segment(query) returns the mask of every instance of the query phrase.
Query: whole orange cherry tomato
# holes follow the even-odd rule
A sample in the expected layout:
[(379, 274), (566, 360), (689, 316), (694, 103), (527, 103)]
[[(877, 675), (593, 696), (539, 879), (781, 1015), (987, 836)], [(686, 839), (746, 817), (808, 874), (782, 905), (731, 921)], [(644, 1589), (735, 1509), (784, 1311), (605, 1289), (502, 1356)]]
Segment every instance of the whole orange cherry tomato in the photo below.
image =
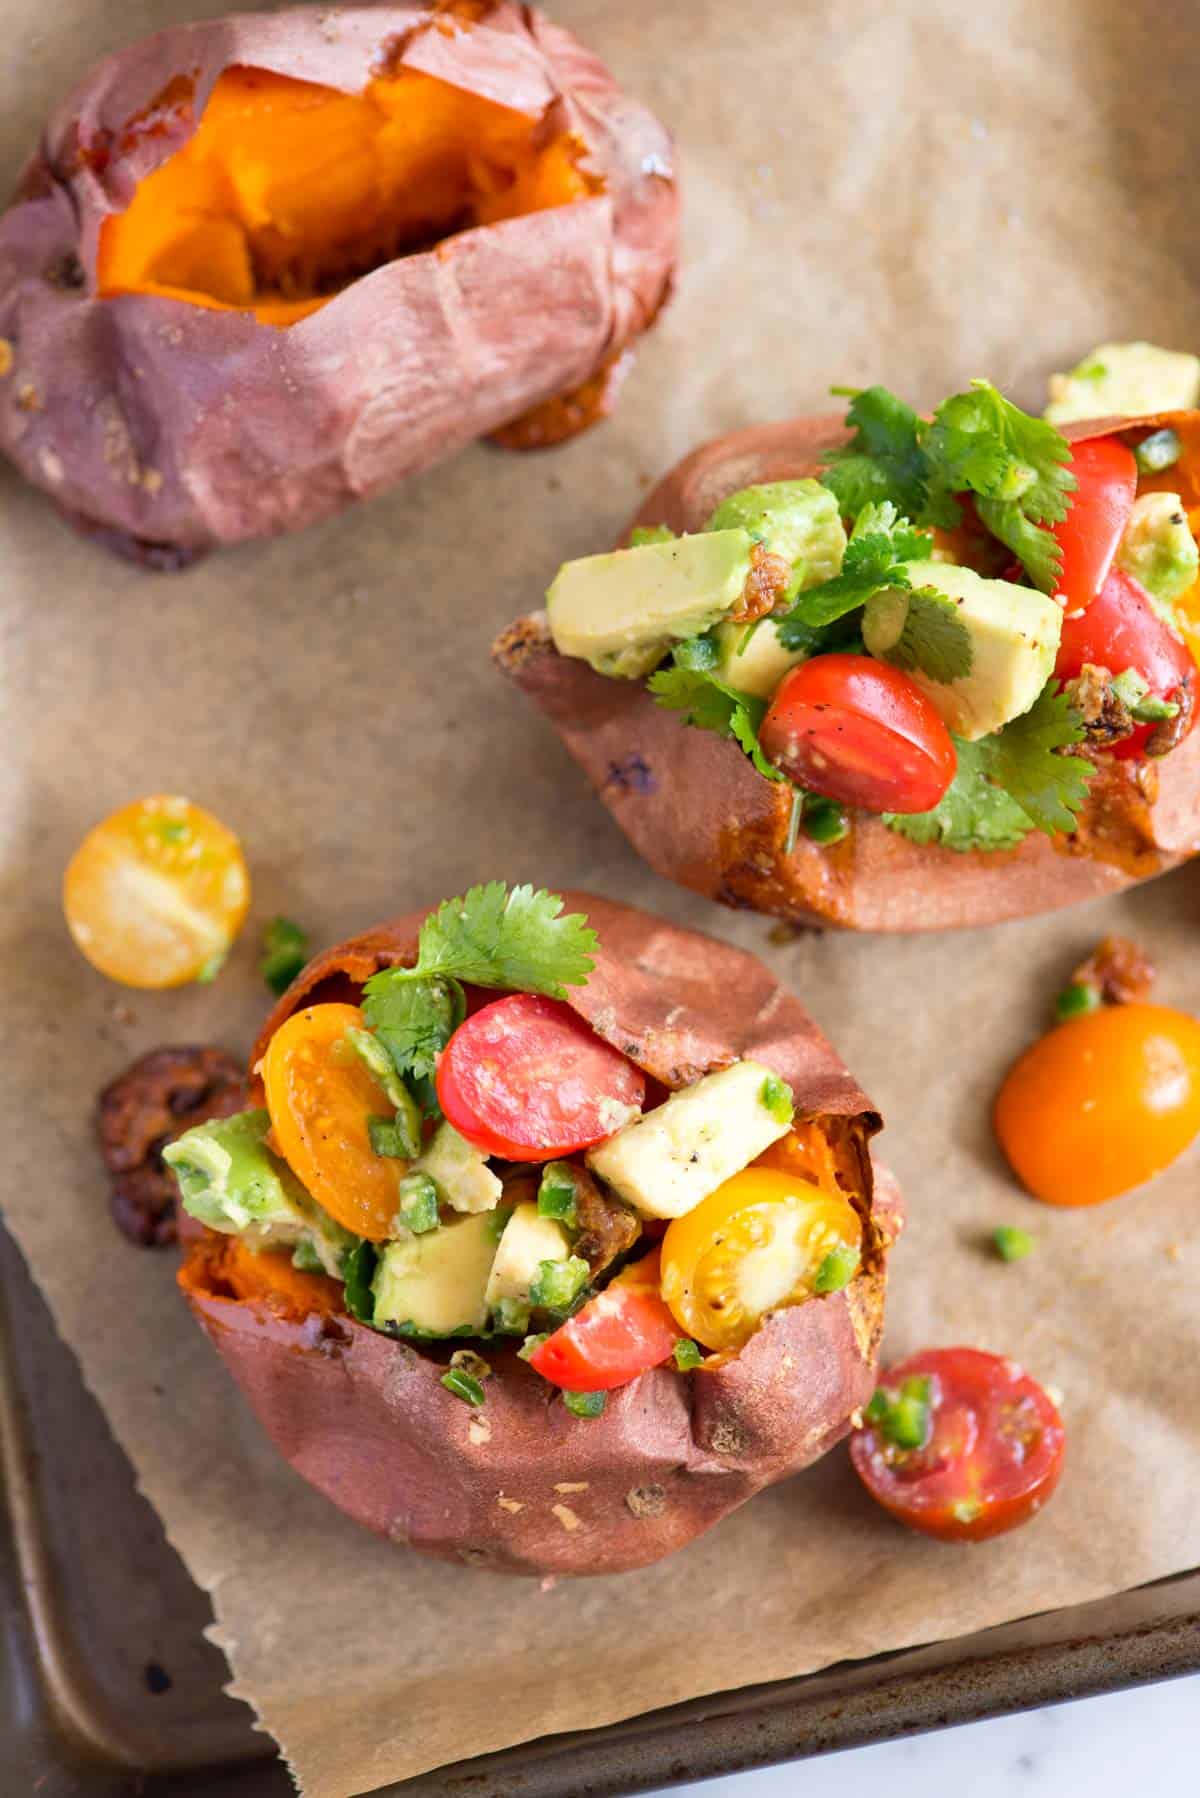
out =
[(1200, 1021), (1175, 1009), (1145, 1002), (1104, 1007), (1056, 1026), (1025, 1052), (1011, 1068), (996, 1099), (993, 1122), (998, 1141), (1019, 1179), (1035, 1197), (1060, 1206), (1088, 1206), (1117, 1196), (1161, 1173), (1200, 1132)]

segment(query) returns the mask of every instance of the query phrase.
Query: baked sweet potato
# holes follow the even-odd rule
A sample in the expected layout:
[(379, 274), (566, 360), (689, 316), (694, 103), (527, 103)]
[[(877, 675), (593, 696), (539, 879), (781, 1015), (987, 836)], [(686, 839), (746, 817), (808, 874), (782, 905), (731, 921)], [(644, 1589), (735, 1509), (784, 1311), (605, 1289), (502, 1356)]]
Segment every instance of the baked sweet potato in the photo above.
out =
[[(181, 1284), (187, 1300), (281, 1452), (301, 1474), (355, 1519), (396, 1542), (469, 1565), (518, 1574), (598, 1574), (644, 1565), (680, 1547), (763, 1487), (809, 1465), (842, 1436), (871, 1392), (883, 1315), (887, 1253), (903, 1219), (896, 1185), (872, 1163), (869, 1144), (880, 1120), (799, 1003), (752, 956), (623, 906), (573, 893), (599, 934), (600, 950), (589, 983), (569, 994), (573, 1011), (663, 1087), (677, 1088), (744, 1056), (763, 1061), (789, 1084), (807, 1129), (806, 1167), (832, 1169), (863, 1220), (862, 1268), (844, 1289), (770, 1315), (739, 1353), (715, 1357), (687, 1374), (667, 1362), (613, 1392), (600, 1417), (574, 1417), (512, 1346), (482, 1345), (492, 1368), (483, 1407), (472, 1410), (442, 1386), (448, 1350), (394, 1340), (344, 1314), (337, 1281), (297, 1273), (282, 1255), (246, 1253), (238, 1239), (215, 1235), (186, 1218)], [(420, 917), (410, 915), (318, 956), (274, 1010), (254, 1052), (255, 1065), (284, 1021), (313, 1002), (351, 999), (378, 968), (412, 963)]]
[(518, 447), (556, 442), (604, 413), (617, 387), (627, 346), (650, 324), (669, 293), (677, 252), (677, 194), (669, 135), (647, 111), (623, 95), (598, 59), (535, 9), (500, 0), (301, 7), (167, 29), (102, 61), (56, 111), (0, 225), (0, 447), (73, 521), (147, 564), (170, 568), (217, 544), (298, 528), (435, 462), (489, 431)]
[[(541, 611), (516, 621), (494, 646), (495, 662), (545, 713), (639, 853), (662, 875), (733, 907), (752, 909), (802, 923), (865, 930), (917, 931), (983, 924), (1053, 909), (1121, 889), (1173, 867), (1200, 849), (1200, 730), (1158, 761), (1118, 760), (1102, 753), (1076, 831), (1052, 839), (1035, 830), (1015, 849), (967, 852), (909, 841), (869, 813), (857, 812), (845, 840), (826, 846), (801, 836), (789, 850), (790, 791), (761, 777), (736, 743), (692, 727), (654, 702), (643, 682), (606, 678), (584, 661), (557, 654)], [(666, 525), (678, 533), (699, 531), (721, 499), (748, 486), (816, 475), (850, 436), (842, 416), (833, 413), (744, 430), (705, 444), (684, 459), (650, 493), (630, 526)], [(1178, 491), (1189, 509), (1200, 504), (1200, 414), (1189, 412), (1095, 421), (1065, 427), (1073, 444), (1114, 433), (1138, 438), (1150, 429), (1173, 428), (1183, 443), (1179, 461), (1138, 488)], [(1200, 613), (1188, 641), (1200, 653)]]

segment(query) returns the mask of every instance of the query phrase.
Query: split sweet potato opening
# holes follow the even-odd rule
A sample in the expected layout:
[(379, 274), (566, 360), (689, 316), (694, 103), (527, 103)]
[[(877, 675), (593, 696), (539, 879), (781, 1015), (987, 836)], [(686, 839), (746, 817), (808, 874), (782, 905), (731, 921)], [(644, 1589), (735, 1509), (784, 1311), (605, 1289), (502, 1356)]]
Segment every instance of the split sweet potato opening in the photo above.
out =
[[(570, 133), (548, 134), (544, 118), (528, 116), (407, 68), (376, 78), (359, 95), (245, 66), (232, 66), (219, 76), (192, 138), (140, 183), (128, 208), (102, 225), (97, 272), (101, 296), (130, 292), (160, 294), (209, 308), (252, 310), (261, 322), (283, 327), (302, 319), (355, 279), (400, 256), (427, 249), (460, 230), (557, 207), (599, 191), (601, 182), (578, 167), (583, 147)], [(174, 100), (176, 109), (190, 105), (187, 94)]]

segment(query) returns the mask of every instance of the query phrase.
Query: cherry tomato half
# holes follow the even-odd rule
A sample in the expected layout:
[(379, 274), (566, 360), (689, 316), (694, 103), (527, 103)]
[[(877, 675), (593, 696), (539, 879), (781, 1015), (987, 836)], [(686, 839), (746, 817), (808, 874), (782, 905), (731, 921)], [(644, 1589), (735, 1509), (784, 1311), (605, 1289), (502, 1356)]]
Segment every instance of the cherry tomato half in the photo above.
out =
[(996, 1100), (993, 1117), (996, 1136), (1016, 1175), (1035, 1197), (1060, 1206), (1085, 1206), (1113, 1198), (1148, 1180), (1168, 1166), (1200, 1132), (1200, 1021), (1180, 1011), (1147, 1002), (1103, 1007), (1058, 1025), (1031, 1046), (1010, 1069)]
[(1051, 528), (1062, 551), (1062, 567), (1056, 593), (1070, 611), (1091, 605), (1105, 583), (1132, 510), (1137, 489), (1137, 468), (1133, 452), (1116, 437), (1101, 437), (1074, 444), (1069, 465), (1077, 483), (1066, 518)]
[(546, 1379), (571, 1391), (606, 1391), (627, 1384), (639, 1374), (669, 1359), (680, 1336), (680, 1327), (660, 1295), (660, 1257), (658, 1249), (625, 1269), (602, 1291), (545, 1340), (530, 1357), (531, 1365)]
[(640, 1111), (645, 1095), (645, 1077), (633, 1063), (589, 1029), (564, 1002), (523, 993), (496, 1000), (470, 1016), (451, 1037), (437, 1071), (437, 1094), (445, 1117), (463, 1136), (487, 1153), (515, 1161), (544, 1161), (585, 1148), (612, 1134)]
[(287, 1019), (270, 1041), (261, 1066), (272, 1130), (280, 1153), (313, 1198), (345, 1228), (370, 1240), (382, 1240), (391, 1233), (399, 1206), (399, 1182), (408, 1167), (402, 1159), (376, 1155), (369, 1139), (369, 1118), (390, 1116), (394, 1109), (363, 1060), (345, 1043), (347, 1029), (365, 1027), (361, 1009), (349, 1004), (324, 1003), (308, 1007)]
[[(1076, 678), (1085, 663), (1107, 668), (1114, 676), (1132, 668), (1148, 682), (1151, 696), (1166, 700), (1181, 686), (1197, 680), (1197, 667), (1190, 651), (1159, 617), (1141, 584), (1119, 568), (1113, 568), (1097, 598), (1081, 614), (1065, 615), (1055, 669), (1056, 678), (1064, 682)], [(1115, 744), (1111, 753), (1124, 760), (1141, 754), (1154, 724), (1139, 725), (1132, 735)]]
[(732, 1177), (684, 1215), (672, 1221), (662, 1242), (662, 1294), (684, 1333), (713, 1350), (736, 1350), (749, 1340), (768, 1312), (807, 1301), (821, 1289), (820, 1275), (844, 1258), (839, 1286), (854, 1272), (861, 1248), (862, 1222), (846, 1198), (823, 1191), (798, 1173), (753, 1166)]
[(137, 988), (167, 988), (215, 975), (244, 921), (250, 898), (249, 876), (238, 839), (217, 818), (181, 797), (157, 794), (126, 805), (89, 830), (70, 862), (64, 878), (63, 901), (67, 923), (76, 944), (92, 965), (110, 978)]
[(957, 757), (948, 729), (928, 698), (902, 671), (866, 656), (831, 654), (818, 656), (791, 670), (780, 684), (763, 722), (759, 737), (767, 757), (799, 785), (827, 797), (874, 812), (924, 812), (937, 804), (954, 778)]
[(866, 1413), (867, 1423), (851, 1438), (851, 1461), (870, 1494), (898, 1520), (923, 1533), (945, 1540), (975, 1541), (1001, 1534), (1027, 1521), (1051, 1496), (1062, 1471), (1066, 1435), (1058, 1410), (1044, 1389), (1011, 1360), (968, 1347), (926, 1350), (887, 1370)]

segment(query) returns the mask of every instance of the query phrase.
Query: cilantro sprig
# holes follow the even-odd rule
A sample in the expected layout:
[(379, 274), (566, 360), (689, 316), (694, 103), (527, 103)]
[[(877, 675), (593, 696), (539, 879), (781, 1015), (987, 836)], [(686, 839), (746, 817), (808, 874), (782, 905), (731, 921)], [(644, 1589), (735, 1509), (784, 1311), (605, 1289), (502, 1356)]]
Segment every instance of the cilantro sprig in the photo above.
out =
[(896, 832), (918, 844), (938, 844), (959, 852), (1014, 848), (1035, 828), (1052, 836), (1073, 831), (1094, 769), (1087, 759), (1061, 753), (1084, 738), (1083, 724), (1063, 692), (1050, 683), (1027, 713), (1009, 722), (1001, 731), (973, 743), (956, 739), (957, 769), (953, 783), (936, 808), (920, 814), (885, 814), (884, 821)]
[(826, 627), (859, 608), (882, 589), (911, 589), (912, 583), (904, 564), (929, 557), (932, 545), (928, 535), (916, 529), (891, 500), (868, 501), (857, 515), (845, 552), (841, 570), (836, 576), (799, 594), (779, 623), (781, 641), (789, 648), (789, 624), (793, 620), (808, 630)]
[(437, 1058), (465, 1013), (464, 984), (562, 998), (568, 988), (584, 984), (593, 967), (597, 938), (582, 914), (563, 915), (563, 899), (525, 884), (509, 887), (498, 881), (476, 886), (462, 896), (443, 903), (421, 926), (416, 966), (389, 968), (370, 977), (364, 986), (363, 1009), (366, 1023), (383, 1045), (399, 1073), (420, 1080), (434, 1073)]
[(785, 777), (766, 757), (759, 744), (758, 734), (766, 709), (765, 701), (728, 685), (708, 670), (674, 666), (652, 674), (647, 685), (657, 704), (684, 713), (688, 724), (736, 740), (750, 758), (758, 772), (773, 782)]
[(981, 521), (1021, 562), (1033, 583), (1044, 592), (1053, 593), (1061, 570), (1061, 553), (1050, 527), (1066, 517), (1076, 482), (1069, 468), (1070, 446), (1053, 425), (1027, 415), (1009, 402), (989, 381), (975, 380), (969, 390), (946, 399), (928, 422), (882, 386), (855, 393), (846, 418), (855, 433), (850, 444), (832, 454), (822, 478), (837, 497), (845, 515), (857, 518), (866, 506), (888, 501), (919, 526), (956, 527), (963, 514), (957, 495), (971, 493)]

